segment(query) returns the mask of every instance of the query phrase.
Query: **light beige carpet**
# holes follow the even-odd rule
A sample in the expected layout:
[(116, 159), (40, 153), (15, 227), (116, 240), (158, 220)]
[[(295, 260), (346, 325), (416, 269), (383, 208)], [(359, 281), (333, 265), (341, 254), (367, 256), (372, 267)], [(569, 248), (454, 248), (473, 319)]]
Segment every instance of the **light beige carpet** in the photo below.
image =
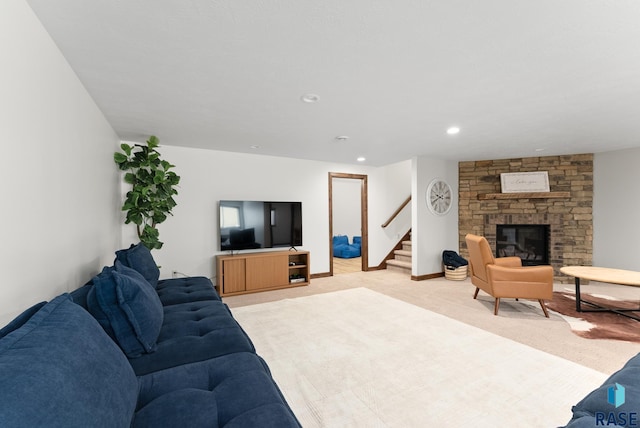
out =
[(365, 288), (347, 290), (234, 308), (233, 314), (253, 340), (259, 354), (265, 358), (290, 405), (304, 427), (461, 427), (554, 427), (568, 423), (571, 406), (606, 379), (607, 375), (558, 357)]

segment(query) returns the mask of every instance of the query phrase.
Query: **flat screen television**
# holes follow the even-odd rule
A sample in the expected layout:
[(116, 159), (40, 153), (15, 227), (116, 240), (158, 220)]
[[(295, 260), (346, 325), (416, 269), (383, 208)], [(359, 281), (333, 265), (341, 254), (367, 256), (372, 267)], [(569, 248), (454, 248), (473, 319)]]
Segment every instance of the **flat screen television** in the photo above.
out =
[(219, 226), (220, 250), (225, 251), (269, 248), (302, 246), (302, 202), (247, 201), (233, 200), (219, 200)]

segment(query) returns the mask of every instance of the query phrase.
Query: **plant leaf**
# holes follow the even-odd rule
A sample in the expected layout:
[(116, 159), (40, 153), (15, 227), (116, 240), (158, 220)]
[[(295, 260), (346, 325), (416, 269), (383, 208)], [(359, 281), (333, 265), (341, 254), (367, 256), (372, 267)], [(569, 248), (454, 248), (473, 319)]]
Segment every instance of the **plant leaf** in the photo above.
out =
[(131, 154), (132, 147), (125, 143), (122, 143), (120, 146), (121, 148), (127, 156), (130, 156)]
[(159, 145), (159, 141), (157, 137), (152, 135), (149, 138), (147, 141), (147, 146), (148, 144), (149, 149), (154, 149), (158, 147)]
[(124, 181), (129, 184), (134, 184), (136, 180), (136, 175), (130, 172), (129, 172), (127, 173), (126, 173), (124, 177)]
[(119, 152), (115, 152), (114, 155), (114, 159), (115, 163), (120, 164), (121, 164), (127, 161), (127, 159), (128, 159), (126, 155)]

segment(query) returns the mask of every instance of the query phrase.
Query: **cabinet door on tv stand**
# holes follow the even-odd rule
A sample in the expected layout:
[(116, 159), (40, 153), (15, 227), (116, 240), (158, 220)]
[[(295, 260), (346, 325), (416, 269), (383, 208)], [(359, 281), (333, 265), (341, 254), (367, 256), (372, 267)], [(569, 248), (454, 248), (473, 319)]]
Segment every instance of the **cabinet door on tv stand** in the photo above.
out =
[(246, 273), (246, 260), (242, 258), (234, 259), (226, 259), (222, 261), (223, 274), (224, 276), (223, 280), (224, 294), (242, 292), (246, 290), (245, 271)]
[(271, 254), (264, 257), (257, 257), (247, 258), (246, 281), (246, 291), (255, 290), (286, 285), (289, 283), (288, 255), (286, 253), (275, 255)]

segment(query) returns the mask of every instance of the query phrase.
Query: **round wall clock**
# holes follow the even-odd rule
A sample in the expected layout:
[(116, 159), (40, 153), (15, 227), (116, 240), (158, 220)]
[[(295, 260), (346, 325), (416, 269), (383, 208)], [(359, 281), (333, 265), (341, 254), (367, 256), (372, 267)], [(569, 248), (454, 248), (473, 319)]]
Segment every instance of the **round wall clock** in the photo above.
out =
[(427, 189), (426, 194), (426, 203), (431, 212), (437, 215), (445, 215), (450, 210), (452, 202), (452, 190), (448, 183), (441, 179), (435, 178), (437, 179), (432, 180)]

